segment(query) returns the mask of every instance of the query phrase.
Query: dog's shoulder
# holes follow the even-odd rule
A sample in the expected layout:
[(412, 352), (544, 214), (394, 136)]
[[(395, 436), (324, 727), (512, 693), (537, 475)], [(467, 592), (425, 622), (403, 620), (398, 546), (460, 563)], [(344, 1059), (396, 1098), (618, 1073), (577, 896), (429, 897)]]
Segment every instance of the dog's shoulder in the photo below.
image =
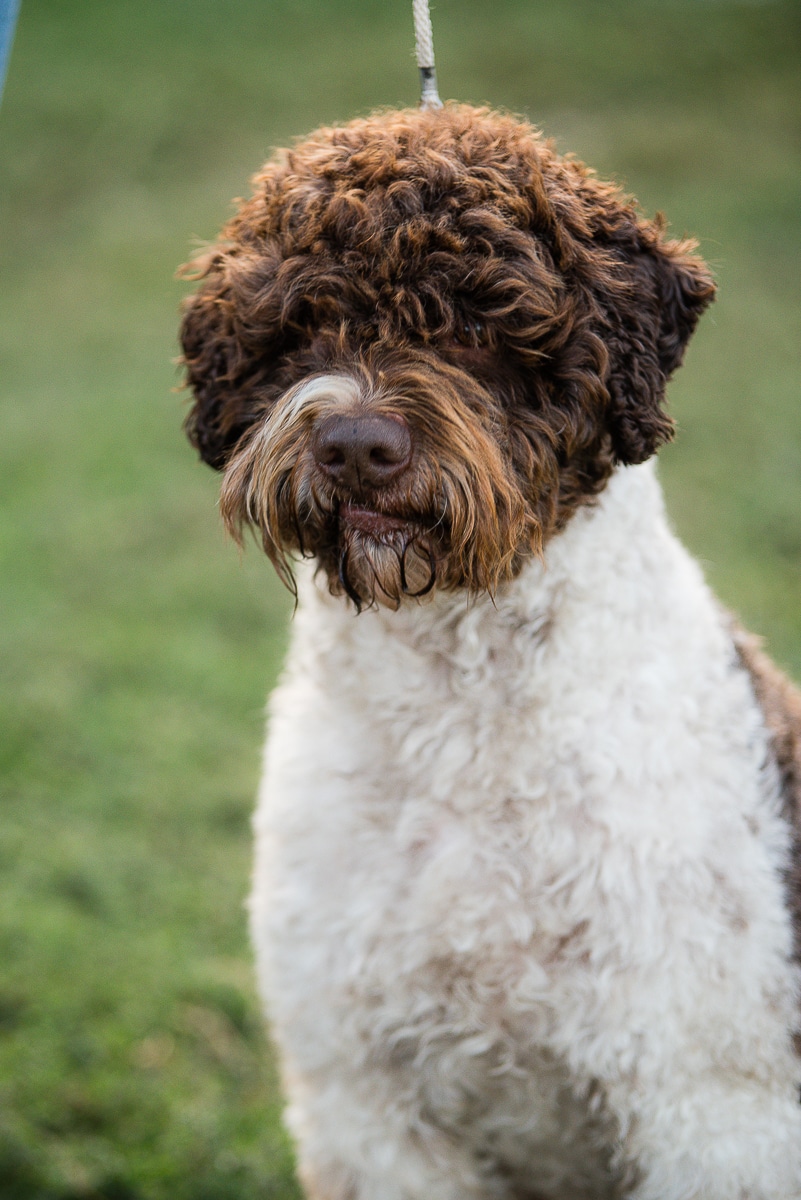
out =
[(761, 639), (747, 631), (732, 617), (731, 622), (732, 637), (739, 660), (750, 676), (755, 694), (764, 716), (776, 761), (780, 771), (788, 815), (798, 824), (801, 811), (801, 692), (775, 664), (763, 650)]
[(794, 831), (794, 847), (790, 878), (790, 894), (795, 924), (797, 952), (801, 958), (801, 692), (774, 663), (763, 650), (761, 639), (745, 630), (733, 616), (730, 620), (732, 637), (739, 661), (748, 674), (769, 735), (771, 751), (781, 780), (784, 814)]

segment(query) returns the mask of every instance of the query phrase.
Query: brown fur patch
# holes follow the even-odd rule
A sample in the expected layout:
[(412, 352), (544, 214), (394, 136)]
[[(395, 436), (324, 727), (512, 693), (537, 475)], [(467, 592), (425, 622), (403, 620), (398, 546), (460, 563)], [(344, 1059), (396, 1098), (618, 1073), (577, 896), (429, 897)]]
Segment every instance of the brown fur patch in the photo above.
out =
[(733, 628), (734, 643), (741, 663), (749, 673), (757, 700), (760, 705), (771, 740), (772, 751), (780, 774), (785, 814), (794, 832), (794, 842), (789, 880), (789, 893), (794, 922), (797, 960), (801, 961), (801, 693), (763, 651), (761, 640), (734, 623)]
[[(316, 373), (354, 373), (366, 379), (365, 393), (408, 422), (416, 448), (414, 469), (390, 496), (366, 497), (381, 513), (400, 508), (440, 585), (491, 589), (603, 487), (616, 463), (642, 462), (671, 436), (672, 424), (662, 408), (665, 386), (715, 286), (690, 242), (668, 239), (662, 222), (643, 219), (631, 199), (571, 157), (562, 157), (529, 123), (483, 109), (451, 104), (440, 112), (390, 111), (318, 132), (268, 163), (254, 179), (254, 192), (192, 271), (202, 285), (185, 306), (182, 334), (187, 379), (196, 399), (186, 425), (190, 438), (210, 465), (227, 468), (225, 510), (234, 529), (243, 522), (258, 525), (266, 548), (288, 579), (286, 554), (307, 544), (320, 557), (331, 585), (368, 602), (387, 592), (391, 603), (405, 590), (391, 558), (405, 549), (359, 545), (342, 583), (343, 538), (328, 520), (343, 497), (313, 474), (306, 427), (282, 447), (283, 471), (258, 462), (259, 433), (288, 392)], [(315, 503), (298, 507), (300, 492)]]

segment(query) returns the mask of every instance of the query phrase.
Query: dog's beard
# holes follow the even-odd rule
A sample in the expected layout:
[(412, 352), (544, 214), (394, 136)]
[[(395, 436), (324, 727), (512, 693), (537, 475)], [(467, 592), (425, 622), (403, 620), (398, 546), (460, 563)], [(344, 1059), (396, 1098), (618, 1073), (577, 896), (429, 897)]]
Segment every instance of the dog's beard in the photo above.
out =
[[(281, 540), (293, 545), (305, 557), (316, 559), (320, 570), (327, 576), (329, 588), (333, 593), (346, 595), (359, 610), (376, 605), (396, 609), (405, 598), (420, 599), (433, 590), (447, 563), (448, 534), (444, 520), (423, 519), (417, 514), (407, 516), (389, 515), (368, 503), (342, 502), (298, 481), (284, 489), (285, 506), (280, 521), (281, 527), (294, 526), (294, 538), (287, 536)], [(272, 558), (271, 546), (265, 545)]]
[(341, 589), (353, 602), (358, 609), (375, 604), (397, 608), (404, 597), (419, 598), (431, 592), (435, 585), (437, 576), (437, 559), (430, 542), (412, 528), (398, 530), (388, 537), (376, 538), (363, 530), (340, 524), (337, 577)]
[[(536, 518), (523, 502), (518, 480), (506, 465), (491, 433), (462, 398), (455, 371), (412, 369), (407, 366), (395, 381), (388, 370), (381, 371), (382, 386), (404, 397), (402, 406), (375, 394), (368, 371), (314, 377), (290, 391), (241, 447), (225, 471), (220, 506), (227, 528), (240, 541), (245, 524), (259, 529), (264, 548), (285, 584), (293, 590), (292, 553), (316, 559), (332, 593), (346, 595), (359, 610), (375, 605), (397, 608), (406, 598), (422, 598), (440, 587), (493, 592), (500, 581), (513, 575), (521, 556), (539, 548), (541, 530)], [(417, 437), (414, 467), (402, 479), (386, 489), (356, 495), (342, 494), (315, 462), (309, 440), (315, 422), (347, 405), (358, 411), (366, 403), (369, 411), (402, 412)]]

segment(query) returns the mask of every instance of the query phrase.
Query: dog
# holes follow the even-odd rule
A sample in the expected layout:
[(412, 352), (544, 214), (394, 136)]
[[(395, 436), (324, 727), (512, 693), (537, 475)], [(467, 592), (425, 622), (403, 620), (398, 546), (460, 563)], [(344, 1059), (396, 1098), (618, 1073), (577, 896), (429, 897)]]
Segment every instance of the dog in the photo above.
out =
[(193, 401), (187, 433), (205, 461), (222, 472), (221, 515), (236, 538), (250, 526), (298, 601), (286, 669), (274, 695), (259, 808), (251, 917), (260, 984), (278, 1048), (302, 1184), (314, 1200), (801, 1200), (801, 820), (801, 697), (709, 592), (700, 570), (670, 531), (651, 457), (673, 434), (663, 394), (715, 285), (693, 242), (669, 238), (663, 221), (643, 218), (634, 201), (572, 157), (562, 157), (527, 121), (468, 105), (385, 112), (321, 131), (274, 157), (255, 178), (253, 192), (194, 270), (201, 283), (184, 310), (181, 342)]

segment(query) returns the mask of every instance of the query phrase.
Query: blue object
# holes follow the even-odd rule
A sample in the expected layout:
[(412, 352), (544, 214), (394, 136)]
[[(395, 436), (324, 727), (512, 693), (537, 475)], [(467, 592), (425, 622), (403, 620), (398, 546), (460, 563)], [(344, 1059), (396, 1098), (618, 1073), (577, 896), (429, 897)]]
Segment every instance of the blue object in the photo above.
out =
[(0, 100), (2, 100), (3, 90), (19, 7), (20, 0), (0, 0)]

